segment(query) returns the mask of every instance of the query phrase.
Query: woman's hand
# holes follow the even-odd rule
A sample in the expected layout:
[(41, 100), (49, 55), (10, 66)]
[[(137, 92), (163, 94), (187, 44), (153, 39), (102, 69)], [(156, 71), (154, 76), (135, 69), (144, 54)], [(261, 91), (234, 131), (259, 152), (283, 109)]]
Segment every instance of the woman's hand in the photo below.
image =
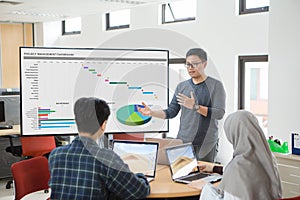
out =
[(202, 162), (198, 162), (198, 165), (200, 169), (200, 171), (207, 172), (213, 172), (213, 170), (214, 164), (212, 163), (207, 163), (203, 164)]

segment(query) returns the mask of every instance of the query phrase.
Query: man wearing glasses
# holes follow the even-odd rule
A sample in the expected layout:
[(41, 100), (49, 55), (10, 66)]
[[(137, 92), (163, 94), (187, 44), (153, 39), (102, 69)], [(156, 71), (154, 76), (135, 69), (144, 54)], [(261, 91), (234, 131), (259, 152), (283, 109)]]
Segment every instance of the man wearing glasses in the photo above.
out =
[(222, 119), (225, 113), (225, 102), (226, 96), (224, 88), (221, 82), (205, 74), (205, 69), (207, 65), (207, 54), (202, 48), (192, 48), (186, 54), (186, 67), (191, 79), (182, 82), (178, 84), (171, 102), (168, 108), (164, 110), (152, 110), (143, 102), (144, 108), (139, 108), (139, 111), (144, 115), (165, 119), (174, 118), (181, 109), (180, 125), (177, 137), (185, 143), (192, 142), (198, 160), (213, 162), (216, 156), (218, 148), (218, 120)]

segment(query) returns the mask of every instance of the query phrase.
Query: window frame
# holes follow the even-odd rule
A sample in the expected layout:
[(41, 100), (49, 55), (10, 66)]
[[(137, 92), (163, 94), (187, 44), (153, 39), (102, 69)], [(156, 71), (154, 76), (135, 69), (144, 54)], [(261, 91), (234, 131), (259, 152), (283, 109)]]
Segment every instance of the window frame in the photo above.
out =
[(66, 23), (65, 25), (66, 21), (67, 20), (63, 20), (62, 23), (62, 35), (74, 35), (81, 34), (81, 30), (79, 31), (73, 31), (69, 32), (65, 31), (66, 27)]
[(196, 17), (189, 17), (176, 20), (175, 18), (174, 21), (166, 21), (166, 16), (165, 18), (166, 12), (166, 5), (168, 4), (169, 9), (170, 7), (170, 11), (172, 14), (174, 19), (174, 17), (170, 4), (171, 3), (166, 3), (162, 4), (162, 24), (167, 24), (181, 22), (191, 21), (195, 21), (196, 19)]
[(246, 6), (246, 4), (247, 0), (239, 0), (239, 14), (241, 15), (246, 14), (257, 13), (264, 12), (268, 12), (269, 10), (269, 6), (259, 7), (247, 9)]
[(122, 29), (129, 28), (130, 26), (130, 24), (115, 26), (110, 26), (110, 13), (106, 13), (105, 16), (105, 25), (106, 31), (113, 30)]
[(268, 55), (251, 55), (247, 56), (243, 55), (245, 56), (239, 56), (238, 59), (238, 109), (244, 109), (245, 107), (245, 70), (245, 63), (248, 62), (268, 62)]

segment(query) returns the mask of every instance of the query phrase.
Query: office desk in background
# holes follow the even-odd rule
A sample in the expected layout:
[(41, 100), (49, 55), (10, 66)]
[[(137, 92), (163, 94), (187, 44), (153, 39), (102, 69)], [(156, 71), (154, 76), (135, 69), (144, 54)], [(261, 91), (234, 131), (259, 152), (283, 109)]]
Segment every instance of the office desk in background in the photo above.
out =
[(14, 125), (12, 129), (1, 129), (0, 132), (0, 137), (3, 137), (13, 135), (20, 135), (20, 125)]
[(20, 145), (19, 134), (20, 136), (20, 125), (16, 125), (12, 128), (14, 129), (4, 129), (0, 130), (0, 167), (1, 165), (0, 172), (0, 179), (6, 178), (10, 178), (11, 176), (11, 172), (10, 168), (11, 164), (21, 160), (21, 158), (19, 157), (14, 156), (10, 153), (6, 152), (5, 148), (11, 146), (11, 144), (16, 145)]

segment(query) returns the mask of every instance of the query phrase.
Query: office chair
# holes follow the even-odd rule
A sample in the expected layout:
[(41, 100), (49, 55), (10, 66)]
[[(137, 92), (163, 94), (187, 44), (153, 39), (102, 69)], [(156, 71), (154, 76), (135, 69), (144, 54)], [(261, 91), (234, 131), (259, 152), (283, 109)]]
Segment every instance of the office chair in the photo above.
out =
[(54, 136), (39, 136), (37, 137), (22, 137), (20, 138), (22, 149), (22, 156), (27, 157), (34, 157), (41, 156), (43, 155), (47, 157), (51, 151), (55, 148), (56, 148), (56, 145)]
[(10, 146), (6, 148), (6, 152), (12, 153), (15, 156), (21, 156), (26, 158), (30, 158), (38, 156), (45, 155), (49, 154), (56, 146), (56, 142), (54, 136), (39, 136), (37, 137), (20, 137), (20, 139), (21, 145), (17, 146), (13, 146), (13, 144)]
[(140, 141), (144, 141), (144, 133), (135, 133), (131, 134), (113, 134), (113, 139), (116, 140), (129, 140)]
[(12, 164), (11, 169), (13, 177), (15, 188), (15, 200), (19, 200), (24, 197), (24, 196), (33, 192), (39, 191), (42, 190), (48, 190), (49, 188), (48, 182), (50, 178), (50, 173), (47, 158), (43, 156), (40, 156), (26, 160), (23, 160)]
[[(24, 158), (24, 159), (28, 159), (33, 158), (39, 156), (44, 156), (48, 158), (49, 155), (51, 151), (55, 148), (56, 148), (56, 144), (54, 136), (39, 136), (35, 137), (34, 136), (30, 137), (20, 137), (21, 146), (11, 146), (6, 148), (6, 151), (11, 153), (15, 156), (20, 156)], [(6, 185), (6, 189), (10, 189), (13, 182), (12, 183), (12, 180), (8, 181)]]

